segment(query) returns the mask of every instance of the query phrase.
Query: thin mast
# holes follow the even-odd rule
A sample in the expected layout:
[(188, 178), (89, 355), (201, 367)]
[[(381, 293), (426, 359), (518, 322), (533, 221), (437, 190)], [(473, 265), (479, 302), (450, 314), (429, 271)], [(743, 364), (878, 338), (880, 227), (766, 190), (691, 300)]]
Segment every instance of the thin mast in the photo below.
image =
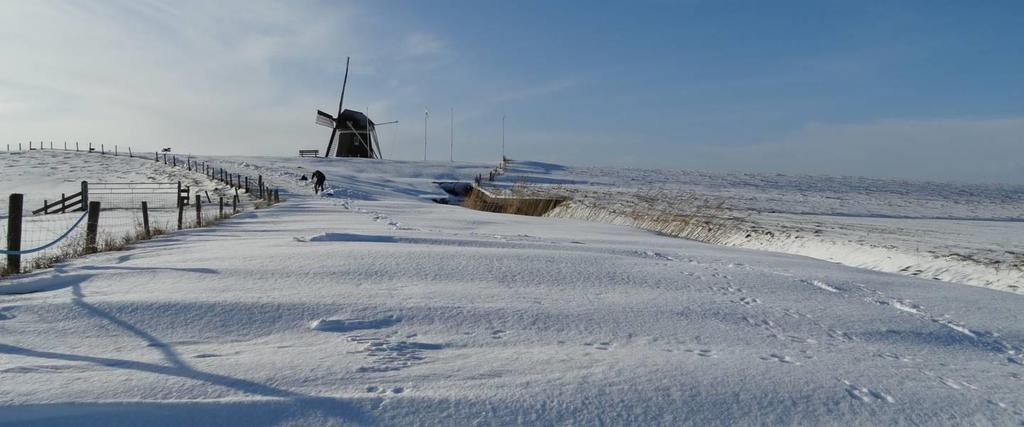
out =
[(451, 122), (450, 127), (450, 162), (453, 162), (453, 158), (454, 136), (454, 110), (453, 106), (450, 110), (450, 118)]

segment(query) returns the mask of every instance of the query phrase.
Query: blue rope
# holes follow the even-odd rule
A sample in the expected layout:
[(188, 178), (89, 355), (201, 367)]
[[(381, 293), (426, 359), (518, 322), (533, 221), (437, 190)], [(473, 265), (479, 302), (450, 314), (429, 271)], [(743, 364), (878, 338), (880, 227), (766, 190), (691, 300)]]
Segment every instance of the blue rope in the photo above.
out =
[(24, 255), (44, 250), (56, 244), (65, 238), (86, 218), (88, 211), (85, 211), (82, 215), (68, 230), (55, 240), (44, 245), (36, 248), (25, 250), (13, 251), (4, 249), (0, 249), (0, 255)]

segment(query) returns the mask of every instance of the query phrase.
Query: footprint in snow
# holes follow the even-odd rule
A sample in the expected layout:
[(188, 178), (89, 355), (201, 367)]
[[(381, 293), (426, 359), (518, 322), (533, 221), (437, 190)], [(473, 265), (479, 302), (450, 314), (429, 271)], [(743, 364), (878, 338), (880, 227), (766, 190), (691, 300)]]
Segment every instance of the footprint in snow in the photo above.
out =
[(606, 351), (610, 349), (611, 345), (611, 343), (607, 341), (606, 341), (596, 343), (590, 342), (586, 342), (582, 344), (585, 346), (590, 346), (594, 348), (594, 349)]
[(713, 358), (717, 357), (712, 349), (701, 349), (697, 350), (691, 349), (685, 349), (686, 352), (695, 354), (702, 357)]
[(847, 386), (845, 390), (848, 396), (856, 400), (867, 403), (877, 402), (894, 403), (895, 399), (890, 395), (880, 391), (858, 386), (851, 383), (845, 380), (840, 381)]
[(760, 359), (767, 361), (775, 361), (787, 364), (800, 365), (800, 363), (793, 360), (787, 356), (774, 353), (767, 356), (761, 356)]
[(656, 252), (652, 251), (637, 251), (641, 256), (649, 258), (653, 258), (668, 261), (676, 261), (673, 257)]
[(898, 361), (905, 362), (911, 362), (912, 360), (908, 358), (897, 353), (883, 352), (875, 355), (881, 358)]
[(394, 387), (389, 390), (386, 388), (375, 386), (368, 386), (364, 389), (369, 393), (372, 393), (381, 395), (389, 393), (394, 394), (401, 394), (405, 392), (405, 388), (401, 387)]
[(737, 300), (733, 301), (733, 302), (747, 306), (750, 306), (760, 304), (761, 302), (758, 298), (750, 297), (742, 297)]

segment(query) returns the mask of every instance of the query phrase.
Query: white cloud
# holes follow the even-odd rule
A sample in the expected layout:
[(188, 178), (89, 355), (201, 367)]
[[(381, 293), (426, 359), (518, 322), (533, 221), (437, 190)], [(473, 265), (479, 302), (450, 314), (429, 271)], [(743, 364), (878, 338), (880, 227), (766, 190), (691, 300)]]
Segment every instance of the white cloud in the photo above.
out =
[(318, 102), (317, 89), (280, 70), (293, 61), (339, 62), (343, 52), (359, 52), (364, 49), (344, 33), (346, 12), (297, 7), (291, 3), (266, 2), (208, 3), (114, 2), (86, 3), (19, 2), (7, 4), (0, 18), (0, 51), (4, 52), (0, 74), (0, 91), (6, 95), (0, 113), (0, 139), (17, 141), (43, 138), (97, 140), (149, 148), (166, 145), (217, 152), (247, 152), (253, 147), (272, 148), (299, 135), (316, 135), (311, 116)]

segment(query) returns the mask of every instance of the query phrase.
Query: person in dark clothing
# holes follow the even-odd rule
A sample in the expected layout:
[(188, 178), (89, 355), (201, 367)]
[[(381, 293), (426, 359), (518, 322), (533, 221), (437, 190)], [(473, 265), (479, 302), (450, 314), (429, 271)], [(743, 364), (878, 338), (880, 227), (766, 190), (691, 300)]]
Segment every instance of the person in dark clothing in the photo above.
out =
[(326, 180), (326, 177), (321, 171), (317, 170), (310, 175), (314, 184), (314, 193), (317, 194), (324, 190), (324, 184)]

